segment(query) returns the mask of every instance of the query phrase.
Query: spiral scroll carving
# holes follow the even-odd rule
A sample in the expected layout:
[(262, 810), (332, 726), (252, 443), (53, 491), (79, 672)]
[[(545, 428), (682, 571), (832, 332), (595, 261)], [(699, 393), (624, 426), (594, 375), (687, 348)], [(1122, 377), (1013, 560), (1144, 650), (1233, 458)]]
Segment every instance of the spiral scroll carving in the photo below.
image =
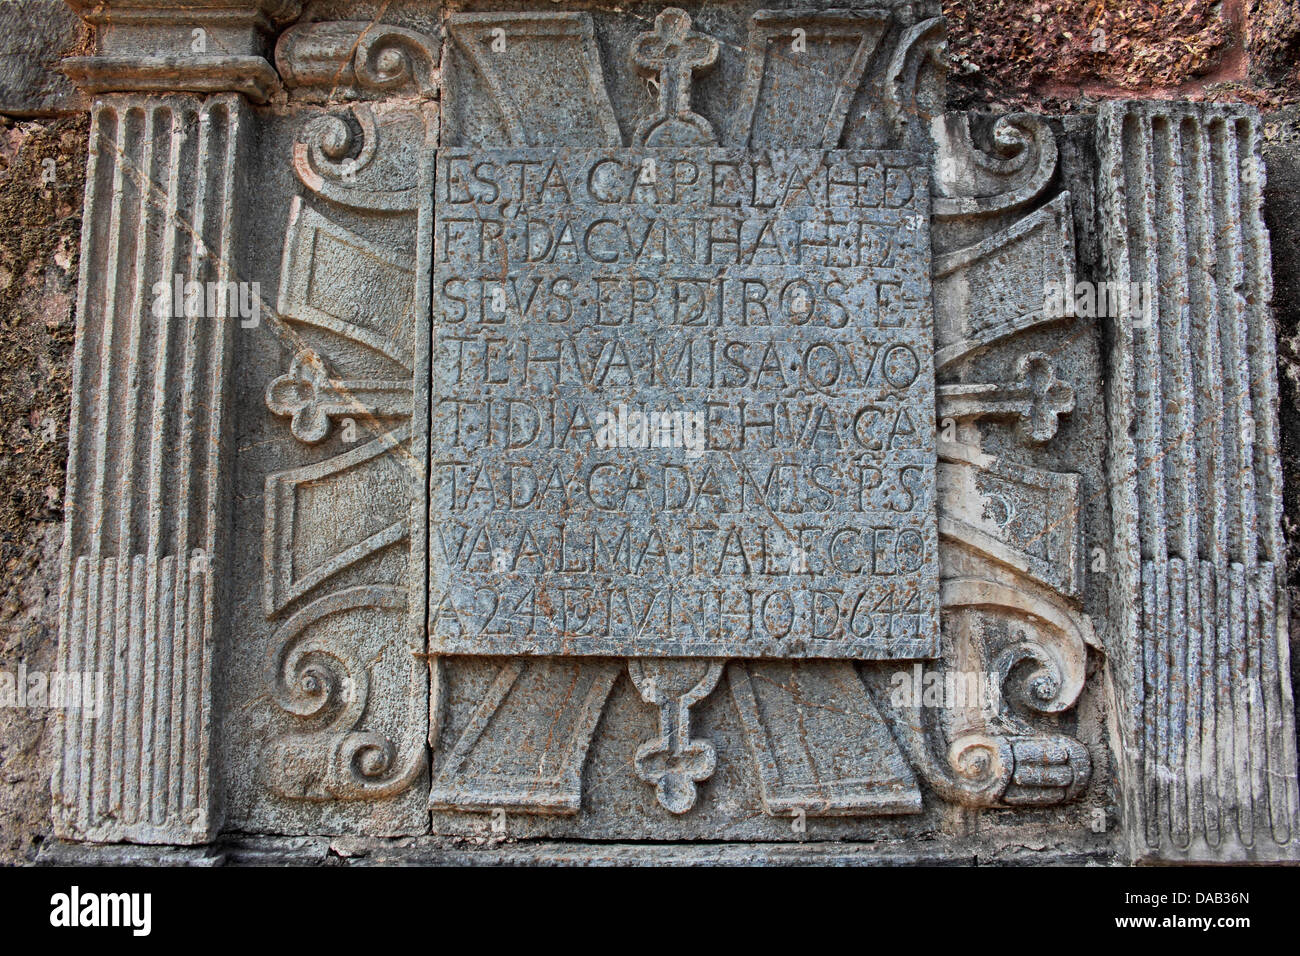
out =
[(423, 34), (396, 26), (365, 21), (332, 21), (297, 25), (286, 31), (277, 43), (275, 56), (277, 68), (288, 88), (309, 98), (363, 97), (368, 93), (412, 93), (425, 98), (435, 92), (436, 60), (435, 56), (436, 42)]
[(991, 152), (978, 147), (972, 138), (969, 113), (944, 116), (945, 136), (940, 144), (940, 156), (937, 164), (933, 208), (935, 217), (941, 220), (963, 216), (985, 216), (1014, 210), (1025, 206), (1044, 193), (1056, 172), (1058, 151), (1053, 130), (1043, 118), (1024, 113), (1003, 116), (996, 121), (991, 132)]
[(425, 38), (414, 32), (394, 27), (382, 26), (367, 31), (358, 41), (352, 67), (359, 86), (380, 91), (393, 91), (409, 85), (423, 95), (434, 92), (434, 62)]
[(266, 681), (279, 708), (305, 722), (297, 730), (270, 743), (267, 760), (273, 769), (271, 784), (281, 794), (302, 799), (368, 799), (400, 792), (425, 768), (425, 756), (421, 738), (399, 744), (381, 734), (357, 729), (366, 711), (372, 681), (366, 664), (341, 650), (357, 646), (356, 642), (339, 640), (339, 628), (374, 628), (355, 617), (356, 612), (377, 611), (405, 613), (408, 604), (404, 588), (374, 584), (335, 592), (306, 606), (284, 623), (276, 635)]

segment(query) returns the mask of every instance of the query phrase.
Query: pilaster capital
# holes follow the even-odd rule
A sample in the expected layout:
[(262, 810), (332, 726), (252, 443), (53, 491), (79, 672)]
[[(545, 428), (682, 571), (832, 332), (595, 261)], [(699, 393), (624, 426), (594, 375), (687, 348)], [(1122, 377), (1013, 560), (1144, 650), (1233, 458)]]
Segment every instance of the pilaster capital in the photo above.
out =
[(297, 18), (302, 8), (299, 0), (177, 0), (165, 3), (154, 0), (112, 0), (108, 2), (68, 0), (69, 5), (95, 32), (95, 55), (65, 58), (61, 68), (81, 90), (94, 94), (110, 92), (238, 92), (257, 104), (269, 101), (281, 85), (270, 58), (276, 30)]

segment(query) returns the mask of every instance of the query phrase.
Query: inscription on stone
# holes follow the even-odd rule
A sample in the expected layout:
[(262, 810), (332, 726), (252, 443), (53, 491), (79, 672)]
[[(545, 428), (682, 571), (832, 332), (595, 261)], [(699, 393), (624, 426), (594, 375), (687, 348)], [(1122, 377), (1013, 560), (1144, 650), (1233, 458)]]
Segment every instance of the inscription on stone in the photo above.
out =
[(437, 165), (430, 461), (430, 649), (433, 653), (902, 659), (936, 656), (938, 644), (934, 397), (928, 167), (908, 152), (663, 148), (659, 149), (441, 150)]

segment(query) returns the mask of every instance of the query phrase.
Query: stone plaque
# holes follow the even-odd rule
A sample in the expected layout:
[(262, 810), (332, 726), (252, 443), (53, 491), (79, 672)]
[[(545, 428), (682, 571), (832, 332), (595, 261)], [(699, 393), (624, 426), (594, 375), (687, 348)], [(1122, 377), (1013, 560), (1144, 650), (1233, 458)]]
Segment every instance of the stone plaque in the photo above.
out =
[[(1243, 106), (1120, 102), (1063, 119), (948, 109), (946, 20), (936, 0), (770, 8), (748, 0), (683, 9), (606, 3), (383, 7), (219, 0), (174, 11), (145, 0), (111, 0), (82, 12), (103, 34), (65, 70), (94, 101), (87, 169), (60, 632), (61, 670), (104, 673), (109, 711), (64, 720), (52, 788), (58, 836), (71, 841), (189, 843), (346, 835), (419, 858), (467, 837), (490, 858), (499, 839), (566, 858), (594, 847), (750, 843), (766, 859), (780, 842), (837, 844), (849, 858), (1295, 860), (1300, 842), (1271, 292), (1258, 115)], [(209, 53), (187, 46), (201, 14)]]
[(648, 150), (441, 150), (437, 171), (430, 463), (430, 644), (449, 653), (752, 657), (920, 658), (935, 655), (938, 638), (932, 313), (929, 286), (928, 176), (914, 153), (880, 151), (753, 151), (679, 148)]

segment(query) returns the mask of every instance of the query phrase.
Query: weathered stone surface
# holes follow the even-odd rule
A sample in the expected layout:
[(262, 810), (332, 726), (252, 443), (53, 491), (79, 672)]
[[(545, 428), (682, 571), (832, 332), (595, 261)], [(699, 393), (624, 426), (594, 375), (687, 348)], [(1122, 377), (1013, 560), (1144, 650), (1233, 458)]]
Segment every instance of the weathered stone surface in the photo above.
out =
[[(898, 843), (863, 853), (860, 845), (849, 843), (733, 843), (625, 844), (609, 842), (517, 842), (498, 836), (482, 836), (471, 839), (436, 837), (399, 838), (257, 837), (228, 836), (207, 847), (169, 847), (134, 845), (101, 846), (53, 841), (42, 848), (35, 864), (45, 866), (175, 866), (196, 867), (235, 866), (436, 866), (555, 866), (576, 867), (695, 866), (916, 866), (953, 865), (953, 858), (941, 851)], [(970, 865), (1088, 866), (1106, 863), (1105, 851), (1066, 839), (1032, 846), (985, 841), (970, 848), (970, 854), (958, 863)]]
[(1263, 180), (1259, 118), (1253, 111), (1223, 107), (1108, 104), (1101, 115), (1102, 203), (1109, 273), (1121, 282), (1143, 282), (1156, 291), (1148, 310), (1117, 322), (1112, 387), (1112, 488), (1124, 633), (1134, 641), (1114, 649), (1122, 697), (1127, 800), (1142, 825), (1131, 833), (1137, 856), (1267, 860), (1292, 857), (1299, 817), (1286, 592), (1279, 572), (1284, 556), (1271, 269), (1262, 214)]
[(11, 0), (0, 5), (0, 113), (16, 116), (44, 115), (81, 112), (87, 108), (88, 100), (58, 69), (59, 61), (85, 40), (86, 28), (63, 0)]
[(680, 147), (640, 151), (441, 151), (438, 165), (431, 460), (430, 649), (441, 653), (917, 659), (937, 651), (937, 538), (934, 507), (933, 332), (929, 302), (928, 180), (917, 171), (918, 154), (882, 152), (749, 152)]
[[(1122, 103), (1069, 123), (944, 111), (945, 22), (935, 4), (896, 3), (817, 10), (733, 4), (633, 15), (612, 4), (574, 10), (404, 7), (380, 24), (362, 3), (296, 24), (292, 5), (226, 2), (193, 11), (217, 47), (195, 48), (191, 23), (133, 2), (84, 13), (104, 29), (96, 53), (67, 66), (97, 101), (88, 183), (69, 499), (61, 653), (66, 669), (104, 669), (113, 689), (108, 718), (66, 718), (56, 786), (60, 835), (72, 841), (217, 844), (222, 832), (270, 835), (231, 852), (367, 860), (461, 859), (446, 841), (534, 839), (549, 862), (617, 862), (638, 842), (863, 841), (856, 849), (663, 849), (654, 860), (769, 862), (909, 857), (1000, 856), (1000, 843), (1044, 845), (1058, 858), (1292, 859), (1295, 846), (1294, 733), (1285, 624), (1272, 340), (1253, 113)], [(1103, 280), (1141, 283), (1139, 315), (1096, 294)], [(234, 303), (211, 311), (205, 285), (190, 309), (187, 282), (234, 281)], [(609, 853), (567, 850), (564, 840), (611, 841)], [(1131, 139), (1133, 121), (1164, 136)], [(1227, 408), (1232, 428), (1200, 412)]]
[[(6, 221), (23, 221), (27, 228), (11, 231), (0, 253), (0, 308), (5, 316), (0, 381), (5, 420), (0, 442), (0, 482), (7, 492), (0, 500), (0, 665), (1, 681), (13, 688), (54, 671), (57, 658), (62, 501), (60, 493), (67, 454), (65, 424), (70, 394), (70, 364), (75, 328), (74, 310), (86, 123), (81, 117), (52, 121), (20, 121), (8, 129), (0, 178), (0, 213)], [(9, 863), (30, 860), (50, 831), (50, 782), (58, 714), (45, 706), (18, 707), (15, 699), (0, 710), (0, 858)], [(46, 160), (53, 160), (53, 183), (48, 181)]]
[(97, 102), (91, 127), (74, 392), (78, 397), (71, 424), (59, 670), (100, 675), (106, 691), (102, 707), (64, 714), (63, 755), (54, 772), (57, 833), (96, 841), (205, 842), (217, 831), (211, 775), (213, 657), (228, 615), (221, 575), (229, 546), (230, 370), (233, 364), (233, 324), (192, 315), (189, 322), (170, 321), (174, 282), (225, 283), (237, 265), (232, 239), (242, 202), (237, 179), (247, 134), (246, 103), (229, 95), (208, 100), (128, 98)]

